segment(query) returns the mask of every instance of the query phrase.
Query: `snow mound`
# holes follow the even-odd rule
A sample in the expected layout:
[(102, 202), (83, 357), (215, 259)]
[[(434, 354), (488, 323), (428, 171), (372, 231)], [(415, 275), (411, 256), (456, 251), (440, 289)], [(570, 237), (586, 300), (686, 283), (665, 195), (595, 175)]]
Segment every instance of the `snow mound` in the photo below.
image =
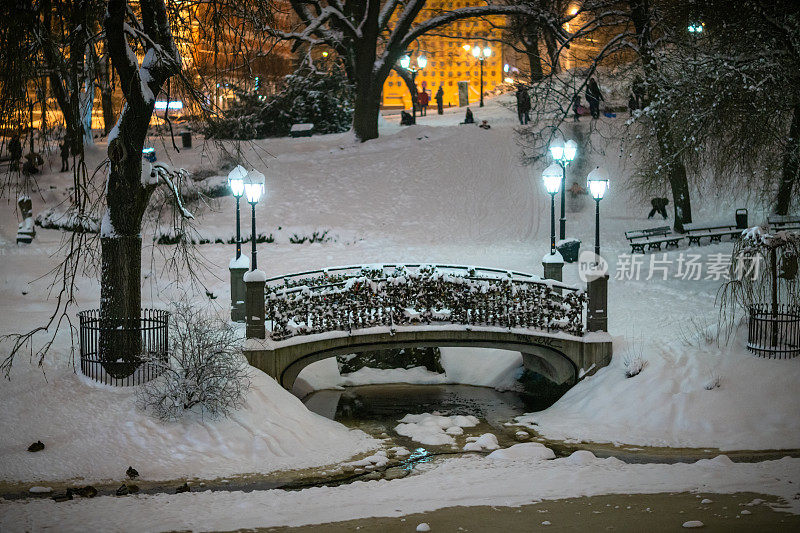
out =
[(452, 428), (474, 427), (480, 422), (476, 417), (468, 415), (445, 416), (427, 413), (406, 415), (394, 429), (400, 435), (406, 436), (419, 443), (429, 445), (440, 445), (455, 444), (451, 431), (458, 432)]
[[(354, 431), (307, 410), (301, 402), (264, 373), (251, 368), (251, 386), (245, 405), (226, 419), (212, 420), (191, 415), (179, 422), (161, 423), (135, 407), (134, 388), (116, 388), (100, 385), (74, 373), (68, 362), (62, 360), (60, 365), (46, 364), (47, 379), (34, 365), (18, 365), (10, 381), (0, 388), (0, 399), (5, 407), (0, 414), (0, 427), (13, 427), (15, 431), (4, 431), (0, 436), (0, 479), (7, 481), (54, 481), (81, 478), (87, 482), (119, 479), (130, 464), (137, 469), (144, 480), (162, 480), (189, 477), (213, 478), (248, 473), (259, 473), (332, 464), (377, 447), (378, 442), (359, 431)], [(47, 444), (46, 450), (36, 454), (27, 453), (25, 443), (41, 440)]]
[(464, 451), (472, 451), (495, 450), (499, 448), (497, 437), (491, 433), (486, 433), (477, 438), (473, 437), (466, 439), (469, 441), (463, 448)]
[(591, 452), (587, 450), (579, 450), (574, 452), (568, 457), (563, 460), (564, 462), (575, 465), (588, 465), (594, 463), (597, 459), (595, 455)]
[(527, 442), (513, 445), (509, 448), (499, 449), (486, 456), (490, 459), (499, 460), (514, 460), (518, 459), (547, 460), (556, 458), (555, 454), (552, 450), (537, 442)]

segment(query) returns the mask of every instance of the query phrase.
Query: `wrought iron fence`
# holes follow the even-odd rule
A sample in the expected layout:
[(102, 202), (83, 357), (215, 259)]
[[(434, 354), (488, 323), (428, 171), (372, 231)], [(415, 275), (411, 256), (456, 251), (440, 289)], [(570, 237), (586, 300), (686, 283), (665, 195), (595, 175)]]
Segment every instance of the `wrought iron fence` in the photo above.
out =
[(94, 309), (79, 312), (80, 354), (81, 373), (94, 380), (108, 385), (119, 386), (139, 385), (158, 377), (163, 371), (168, 361), (168, 333), (169, 311), (154, 309), (142, 309), (140, 319), (125, 319), (101, 318), (100, 310)]
[(561, 331), (580, 336), (585, 330), (585, 293), (577, 288), (522, 273), (448, 265), (415, 265), (348, 267), (309, 272), (269, 279), (267, 284), (266, 317), (270, 339), (279, 340), (294, 336), (334, 331), (349, 331), (373, 327), (438, 323), (449, 324), (531, 328), (547, 331)]
[(750, 306), (747, 349), (761, 357), (782, 359), (795, 357), (800, 355), (800, 306), (780, 305), (774, 307), (769, 303)]

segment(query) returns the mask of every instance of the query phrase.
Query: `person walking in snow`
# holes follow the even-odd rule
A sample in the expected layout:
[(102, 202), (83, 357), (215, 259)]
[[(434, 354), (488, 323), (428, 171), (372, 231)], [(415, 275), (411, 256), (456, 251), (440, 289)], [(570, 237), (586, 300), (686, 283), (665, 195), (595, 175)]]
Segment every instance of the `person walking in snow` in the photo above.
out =
[(429, 104), (430, 98), (428, 94), (424, 88), (419, 94), (418, 97), (420, 108), (420, 116), (427, 116), (427, 108)]
[(61, 162), (61, 172), (69, 171), (69, 161), (70, 149), (66, 139), (66, 137), (60, 147)]
[(595, 79), (591, 77), (586, 89), (586, 97), (589, 104), (591, 115), (593, 119), (599, 118), (600, 113), (599, 109), (600, 101), (605, 100)]
[(10, 141), (8, 146), (8, 150), (10, 157), (11, 161), (10, 166), (12, 171), (19, 171), (20, 160), (22, 156), (23, 149), (18, 135), (14, 135)]
[(518, 117), (521, 125), (526, 125), (529, 121), (529, 114), (531, 107), (531, 101), (529, 96), (523, 85), (519, 85), (516, 93), (516, 97), (518, 113)]
[(437, 103), (437, 111), (439, 115), (443, 115), (443, 98), (444, 94), (443, 91), (443, 87), (440, 85), (437, 92), (435, 96), (435, 99)]
[(574, 120), (575, 122), (579, 121), (580, 114), (582, 107), (581, 102), (581, 98), (579, 94), (575, 94), (572, 105), (574, 114)]
[(656, 213), (661, 214), (665, 221), (668, 217), (666, 207), (669, 203), (669, 200), (666, 198), (653, 198), (651, 201), (652, 208), (648, 216), (648, 219), (652, 218)]

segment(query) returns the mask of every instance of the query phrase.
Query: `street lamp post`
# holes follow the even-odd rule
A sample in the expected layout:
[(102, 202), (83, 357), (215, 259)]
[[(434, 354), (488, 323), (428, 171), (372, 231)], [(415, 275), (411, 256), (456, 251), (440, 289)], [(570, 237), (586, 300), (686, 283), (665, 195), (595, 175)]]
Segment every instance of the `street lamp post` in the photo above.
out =
[(558, 192), (561, 184), (562, 174), (562, 170), (557, 163), (553, 163), (542, 172), (542, 178), (545, 188), (551, 199), (551, 235), (550, 252), (543, 257), (542, 261), (544, 272), (544, 278), (549, 279), (562, 280), (563, 259), (556, 249), (555, 226), (555, 196)]
[(230, 280), (230, 291), (231, 301), (230, 312), (231, 320), (235, 322), (245, 321), (245, 285), (243, 276), (249, 268), (249, 259), (241, 254), (240, 200), (244, 192), (244, 183), (247, 178), (247, 172), (242, 166), (238, 165), (228, 174), (228, 183), (232, 193), (236, 200), (236, 257), (229, 262)]
[(600, 251), (600, 217), (599, 204), (607, 191), (609, 186), (609, 181), (607, 175), (603, 169), (597, 167), (587, 175), (587, 185), (590, 193), (596, 203), (596, 220), (595, 243), (595, 254), (599, 261)]
[(609, 187), (609, 181), (606, 172), (597, 166), (587, 177), (587, 187), (596, 204), (595, 253), (595, 271), (591, 277), (587, 277), (587, 294), (588, 298), (587, 309), (587, 331), (608, 331), (608, 281), (609, 277), (606, 271), (605, 263), (600, 259), (600, 234), (599, 230), (600, 220), (599, 204)]
[(257, 238), (256, 227), (255, 208), (265, 191), (265, 178), (263, 174), (255, 170), (251, 170), (248, 174), (248, 178), (244, 181), (244, 193), (247, 200), (251, 205), (252, 217), (252, 234), (251, 238), (252, 246), (251, 269), (242, 276), (246, 286), (245, 301), (245, 320), (246, 324), (245, 333), (247, 338), (265, 338), (265, 292), (266, 274), (257, 268), (257, 257), (256, 242)]
[(244, 190), (246, 198), (252, 209), (252, 229), (251, 240), (252, 244), (251, 259), (251, 271), (257, 270), (257, 253), (256, 244), (257, 236), (256, 229), (255, 206), (259, 201), (264, 192), (265, 186), (265, 176), (256, 170), (251, 170), (248, 175), (248, 179), (244, 183)]
[[(427, 64), (427, 57), (423, 54), (418, 55), (416, 61), (417, 67), (411, 66), (411, 57), (407, 54), (400, 58), (399, 62), (401, 67), (402, 68), (410, 73), (412, 82), (413, 91), (416, 91), (416, 83), (415, 81), (417, 73), (425, 68)], [(415, 120), (416, 118), (416, 114), (418, 98), (417, 94), (413, 93), (411, 94), (412, 108), (412, 115)]]
[(561, 168), (556, 164), (552, 164), (543, 171), (542, 178), (547, 192), (551, 197), (551, 243), (550, 254), (553, 255), (556, 253), (555, 225), (555, 201), (554, 199), (560, 188), (562, 175)]
[(477, 45), (472, 48), (472, 53), (475, 58), (479, 60), (480, 66), (480, 102), (479, 107), (484, 107), (484, 94), (483, 88), (484, 86), (483, 81), (484, 63), (485, 59), (491, 55), (491, 49), (487, 46), (481, 47)]
[(232, 193), (236, 200), (236, 259), (238, 260), (241, 256), (241, 240), (240, 217), (240, 200), (244, 192), (244, 183), (247, 176), (247, 172), (240, 164), (228, 174), (228, 183)]
[(577, 143), (573, 140), (569, 140), (563, 144), (557, 141), (553, 143), (550, 147), (551, 154), (555, 162), (558, 163), (562, 170), (560, 210), (561, 214), (559, 228), (559, 237), (561, 240), (565, 239), (565, 227), (566, 223), (565, 210), (566, 178), (566, 169), (569, 163), (573, 161), (577, 153)]

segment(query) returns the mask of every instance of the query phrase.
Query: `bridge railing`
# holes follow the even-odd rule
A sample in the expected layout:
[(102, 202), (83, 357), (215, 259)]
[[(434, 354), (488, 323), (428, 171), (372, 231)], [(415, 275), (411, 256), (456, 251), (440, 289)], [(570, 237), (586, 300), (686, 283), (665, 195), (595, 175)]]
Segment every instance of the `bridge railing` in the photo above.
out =
[(453, 265), (393, 264), (332, 268), (267, 279), (265, 303), (267, 334), (273, 340), (331, 331), (349, 331), (372, 327), (439, 323), (444, 324), (498, 326), (506, 328), (529, 328), (546, 331), (561, 331), (580, 336), (585, 332), (586, 294), (578, 288), (519, 272)]

